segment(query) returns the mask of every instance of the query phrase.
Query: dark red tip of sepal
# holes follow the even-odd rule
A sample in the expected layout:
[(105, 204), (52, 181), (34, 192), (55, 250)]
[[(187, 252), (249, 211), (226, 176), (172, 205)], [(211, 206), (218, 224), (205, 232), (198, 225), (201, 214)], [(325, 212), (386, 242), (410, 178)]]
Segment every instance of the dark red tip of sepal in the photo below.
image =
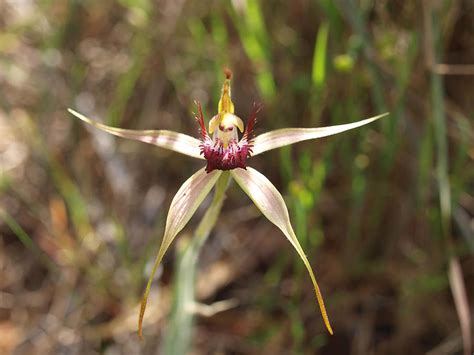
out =
[(203, 143), (210, 138), (207, 132), (205, 125), (204, 118), (201, 105), (199, 101), (194, 101), (198, 109), (198, 114), (195, 115), (195, 118), (199, 125), (199, 132), (201, 140)]
[(254, 102), (252, 111), (248, 119), (247, 125), (244, 133), (243, 138), (249, 142), (253, 139), (254, 133), (254, 127), (257, 121), (257, 116), (263, 107), (263, 105), (259, 103), (255, 103)]
[(232, 79), (233, 74), (231, 70), (232, 69), (226, 68), (224, 68), (224, 74), (227, 80), (228, 78), (228, 80)]

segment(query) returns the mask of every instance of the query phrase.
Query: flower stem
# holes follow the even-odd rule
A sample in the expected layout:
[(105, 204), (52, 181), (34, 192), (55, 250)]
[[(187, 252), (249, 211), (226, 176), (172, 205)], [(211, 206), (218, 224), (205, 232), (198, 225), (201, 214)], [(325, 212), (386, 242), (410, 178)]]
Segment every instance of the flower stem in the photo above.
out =
[(173, 299), (174, 301), (170, 316), (170, 320), (169, 324), (162, 348), (162, 353), (167, 354), (187, 354), (192, 339), (193, 321), (194, 316), (192, 308), (194, 302), (196, 269), (198, 256), (202, 247), (216, 223), (222, 207), (225, 197), (225, 193), (230, 181), (230, 175), (228, 171), (224, 171), (217, 182), (215, 188), (215, 192), (211, 203), (198, 226), (190, 243), (185, 250), (181, 253), (176, 274), (174, 294)]

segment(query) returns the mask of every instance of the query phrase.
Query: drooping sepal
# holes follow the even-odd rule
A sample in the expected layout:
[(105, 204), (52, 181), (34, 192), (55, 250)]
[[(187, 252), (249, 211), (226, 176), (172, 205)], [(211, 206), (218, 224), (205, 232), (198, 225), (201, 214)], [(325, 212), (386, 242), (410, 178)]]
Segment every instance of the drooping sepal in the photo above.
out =
[(285, 203), (281, 195), (271, 182), (262, 174), (249, 166), (246, 170), (238, 169), (231, 171), (231, 174), (238, 184), (251, 199), (257, 207), (267, 219), (278, 227), (284, 234), (300, 256), (308, 272), (313, 284), (316, 296), (324, 322), (330, 334), (333, 334), (321, 292), (309, 262), (297, 238), (290, 221), (288, 211)]
[(202, 168), (189, 178), (180, 188), (173, 199), (167, 217), (164, 235), (157, 255), (142, 299), (138, 323), (139, 331), (139, 336), (142, 337), (142, 327), (143, 319), (152, 282), (155, 273), (169, 247), (177, 235), (185, 226), (194, 214), (197, 209), (214, 186), (222, 172), (218, 171), (208, 174)]

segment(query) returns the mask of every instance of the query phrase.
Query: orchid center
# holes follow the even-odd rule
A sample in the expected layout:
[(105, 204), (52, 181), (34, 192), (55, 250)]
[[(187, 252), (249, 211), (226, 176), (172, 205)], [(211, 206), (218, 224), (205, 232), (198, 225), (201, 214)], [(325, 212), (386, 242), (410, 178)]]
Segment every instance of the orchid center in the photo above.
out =
[(222, 144), (223, 148), (227, 149), (230, 144), (236, 144), (238, 141), (238, 129), (242, 134), (244, 130), (244, 125), (242, 120), (237, 116), (231, 113), (226, 112), (224, 113), (220, 113), (212, 118), (209, 124), (209, 133), (213, 135), (213, 141), (218, 144)]
[[(249, 119), (247, 128), (244, 132), (244, 124), (242, 120), (234, 114), (234, 105), (231, 99), (231, 90), (230, 83), (232, 75), (231, 71), (225, 71), (226, 77), (223, 85), (221, 95), (218, 106), (218, 113), (209, 121), (209, 132), (212, 136), (212, 140), (206, 131), (201, 107), (199, 105), (199, 115), (197, 119), (200, 125), (201, 137), (201, 153), (207, 161), (206, 170), (208, 173), (216, 169), (221, 170), (229, 170), (237, 168), (246, 168), (246, 161), (252, 152), (252, 142), (249, 138), (256, 120), (256, 115), (259, 107), (255, 107), (253, 112)], [(239, 141), (239, 131), (243, 136)]]

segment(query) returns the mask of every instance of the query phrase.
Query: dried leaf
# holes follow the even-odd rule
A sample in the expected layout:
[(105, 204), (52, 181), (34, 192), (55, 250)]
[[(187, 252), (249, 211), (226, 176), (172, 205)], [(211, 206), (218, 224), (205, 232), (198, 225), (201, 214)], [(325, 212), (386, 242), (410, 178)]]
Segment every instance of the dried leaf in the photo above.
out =
[(460, 265), (458, 259), (454, 257), (450, 259), (449, 268), (449, 281), (455, 304), (461, 328), (462, 339), (463, 339), (464, 354), (471, 354), (472, 349), (471, 326), (470, 309), (467, 296), (462, 270)]

